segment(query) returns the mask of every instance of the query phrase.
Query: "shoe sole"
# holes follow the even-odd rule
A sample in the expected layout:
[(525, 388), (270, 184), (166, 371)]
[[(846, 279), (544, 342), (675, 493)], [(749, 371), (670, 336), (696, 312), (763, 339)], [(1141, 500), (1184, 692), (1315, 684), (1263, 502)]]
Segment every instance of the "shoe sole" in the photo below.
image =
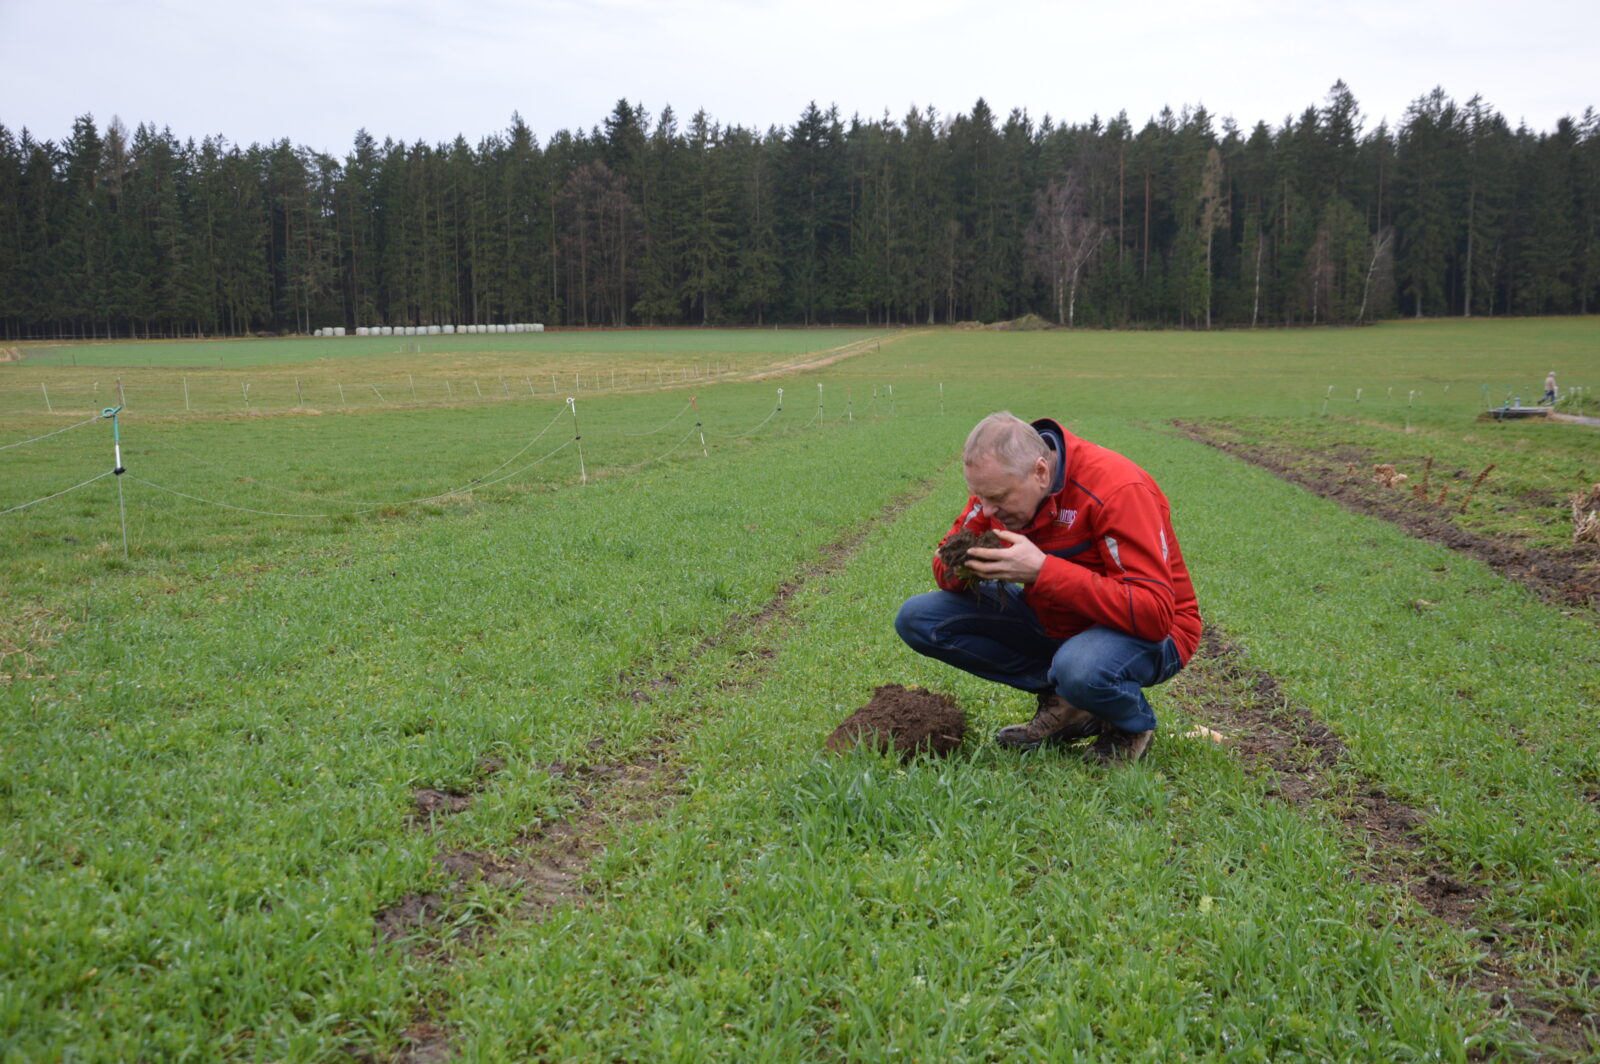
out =
[(1029, 751), (1045, 745), (1056, 746), (1063, 746), (1093, 737), (1088, 735), (1069, 736), (1057, 733), (1040, 739), (1030, 740), (1001, 738), (998, 734), (994, 737), (995, 744), (1003, 748), (1021, 751)]

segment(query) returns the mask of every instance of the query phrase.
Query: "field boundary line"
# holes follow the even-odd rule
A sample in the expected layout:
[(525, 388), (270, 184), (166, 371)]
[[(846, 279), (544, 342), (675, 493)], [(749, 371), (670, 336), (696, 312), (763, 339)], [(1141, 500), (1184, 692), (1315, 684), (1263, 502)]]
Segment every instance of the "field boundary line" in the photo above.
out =
[[(677, 803), (687, 771), (676, 749), (707, 717), (671, 710), (658, 718), (649, 734), (621, 758), (580, 764), (556, 762), (543, 766), (552, 778), (574, 781), (574, 803), (563, 818), (546, 821), (512, 839), (500, 852), (464, 850), (440, 854), (435, 863), (452, 877), (446, 895), (413, 893), (375, 913), (376, 935), (393, 943), (441, 920), (453, 897), (479, 881), (522, 895), (517, 914), (525, 922), (541, 923), (560, 908), (588, 905), (596, 896), (583, 882), (594, 862), (604, 854), (619, 825), (634, 825), (659, 819)], [(844, 570), (870, 536), (935, 491), (950, 463), (945, 462), (913, 487), (890, 499), (881, 509), (817, 550), (757, 610), (734, 613), (665, 668), (619, 674), (614, 702), (644, 703), (683, 684), (683, 674), (712, 654), (735, 643), (752, 643), (756, 648), (749, 658), (733, 663), (718, 686), (722, 691), (752, 688), (767, 676), (778, 650), (762, 639), (794, 622), (794, 599), (803, 589), (827, 580)], [(448, 1035), (434, 1014), (418, 1014), (405, 1034), (396, 1064), (444, 1058), (450, 1051)], [(473, 798), (468, 794), (449, 794), (428, 789), (416, 791), (417, 827), (431, 827), (435, 817), (465, 810)], [(608, 740), (602, 733), (588, 741), (586, 750), (604, 754)], [(486, 763), (480, 767), (487, 776), (502, 766)], [(444, 960), (423, 949), (419, 955), (437, 962)], [(477, 790), (489, 785), (481, 778)]]
[[(1458, 931), (1477, 929), (1479, 908), (1491, 895), (1495, 882), (1465, 883), (1453, 876), (1445, 860), (1429, 855), (1421, 830), (1427, 819), (1416, 807), (1392, 797), (1379, 779), (1355, 766), (1342, 739), (1307, 707), (1290, 699), (1272, 674), (1249, 665), (1244, 648), (1210, 624), (1192, 661), (1173, 681), (1173, 694), (1195, 722), (1224, 728), (1223, 747), (1236, 752), (1247, 774), (1272, 780), (1267, 794), (1295, 810), (1336, 822), (1351, 863), (1369, 883), (1397, 886), (1434, 918)], [(1541, 985), (1527, 978), (1513, 963), (1513, 955), (1540, 955), (1544, 950), (1531, 936), (1503, 926), (1477, 934), (1483, 953), (1464, 980), (1497, 1010), (1509, 1010), (1539, 1048), (1567, 1053), (1584, 1052), (1597, 1031), (1595, 1020), (1559, 1003), (1560, 985)]]

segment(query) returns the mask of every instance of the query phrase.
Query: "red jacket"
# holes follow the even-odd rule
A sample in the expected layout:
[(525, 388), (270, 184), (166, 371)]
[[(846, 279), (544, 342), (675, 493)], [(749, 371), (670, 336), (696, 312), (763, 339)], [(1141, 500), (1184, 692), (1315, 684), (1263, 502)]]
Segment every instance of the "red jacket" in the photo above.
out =
[[(1156, 643), (1171, 636), (1185, 664), (1200, 644), (1201, 622), (1194, 591), (1171, 521), (1169, 502), (1149, 474), (1126, 457), (1072, 435), (1050, 418), (1032, 422), (1054, 452), (1066, 451), (1048, 495), (1029, 524), (1018, 531), (1048, 555), (1036, 581), (1025, 589), (1024, 597), (1051, 637), (1065, 639), (1100, 624)], [(973, 495), (945, 538), (964, 528), (979, 534), (1005, 526), (983, 515), (980, 501)], [(962, 590), (964, 583), (948, 574), (936, 554), (933, 563), (936, 582), (944, 590)]]

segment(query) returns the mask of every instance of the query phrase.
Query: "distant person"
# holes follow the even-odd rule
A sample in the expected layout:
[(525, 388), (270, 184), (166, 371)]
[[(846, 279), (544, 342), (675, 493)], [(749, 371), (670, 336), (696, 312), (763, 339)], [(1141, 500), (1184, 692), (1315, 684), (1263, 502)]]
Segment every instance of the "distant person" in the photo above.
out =
[(1541, 402), (1548, 404), (1554, 403), (1557, 398), (1557, 384), (1555, 371), (1551, 370), (1546, 378), (1544, 386), (1545, 391)]
[(981, 420), (966, 440), (963, 459), (970, 497), (944, 540), (965, 529), (977, 534), (993, 530), (1007, 545), (1001, 548), (971, 548), (966, 567), (983, 582), (961, 580), (936, 553), (932, 564), (938, 589), (905, 601), (894, 623), (910, 648), (985, 679), (1033, 693), (1038, 705), (1031, 722), (1000, 729), (994, 741), (1020, 751), (1094, 737), (1087, 753), (1105, 762), (1135, 762), (1146, 752), (1157, 723), (1144, 690), (1176, 675), (1198, 647), (1202, 628), (1195, 593), (1170, 520), (1169, 503), (1151, 476), (1124, 456), (1071, 435), (1052, 419), (1025, 422), (1002, 411)]

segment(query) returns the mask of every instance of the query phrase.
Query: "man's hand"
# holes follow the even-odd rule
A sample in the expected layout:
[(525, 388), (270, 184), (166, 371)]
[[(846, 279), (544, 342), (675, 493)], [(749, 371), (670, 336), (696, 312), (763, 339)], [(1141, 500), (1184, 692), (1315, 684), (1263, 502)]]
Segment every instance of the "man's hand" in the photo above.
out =
[(995, 529), (995, 534), (1011, 545), (1005, 548), (971, 548), (968, 553), (967, 567), (982, 579), (994, 579), (1025, 584), (1032, 584), (1039, 575), (1046, 555), (1025, 536), (1003, 529)]

